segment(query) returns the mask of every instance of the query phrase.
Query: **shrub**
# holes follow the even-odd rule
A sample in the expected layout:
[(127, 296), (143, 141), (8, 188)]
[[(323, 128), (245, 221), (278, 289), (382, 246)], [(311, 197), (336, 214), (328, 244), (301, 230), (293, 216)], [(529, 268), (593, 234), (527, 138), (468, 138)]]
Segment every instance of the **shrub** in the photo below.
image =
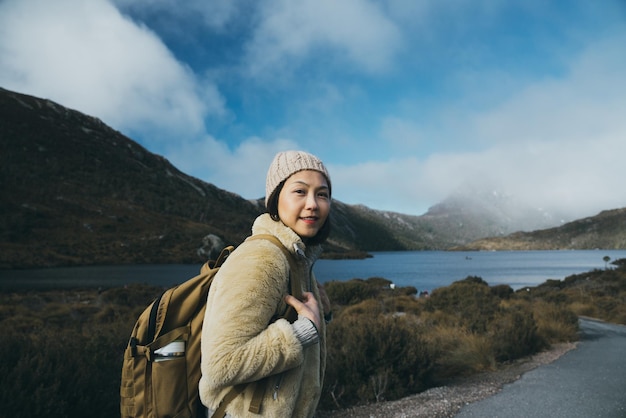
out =
[(538, 351), (546, 346), (545, 341), (540, 337), (533, 314), (529, 307), (518, 304), (512, 306), (508, 309), (502, 310), (494, 319), (490, 327), (490, 331), (495, 358), (498, 362), (513, 360), (534, 353)]
[(102, 335), (95, 330), (95, 334), (88, 336), (72, 331), (66, 331), (62, 333), (44, 332), (29, 336), (12, 336), (0, 340), (0, 353), (4, 356), (0, 369), (0, 384), (4, 389), (0, 395), (0, 401), (3, 405), (3, 414), (10, 416), (85, 417), (85, 411), (90, 411), (89, 415), (102, 417), (119, 415), (119, 375), (121, 368), (120, 350), (124, 348), (125, 342), (120, 341), (116, 344), (111, 344), (111, 337)]
[(509, 285), (501, 284), (502, 285), (498, 285), (491, 287), (491, 293), (495, 296), (501, 299), (505, 299), (505, 300), (510, 298), (514, 295), (514, 291), (513, 290)]
[(435, 289), (426, 302), (426, 309), (430, 311), (441, 310), (456, 317), (459, 325), (465, 327), (468, 331), (481, 333), (486, 332), (488, 323), (493, 317), (497, 309), (498, 299), (493, 295), (488, 286), (483, 280), (477, 277), (468, 277), (467, 279), (455, 282), (451, 285), (447, 287)]
[(386, 313), (385, 303), (381, 300), (373, 299), (368, 299), (347, 307), (342, 311), (342, 316), (346, 317), (349, 316), (362, 316), (368, 318), (362, 318), (365, 320), (370, 320), (370, 317), (376, 317), (385, 313)]
[(398, 294), (406, 296), (413, 296), (417, 295), (418, 291), (417, 287), (411, 286), (407, 286), (405, 287), (401, 287), (397, 289), (395, 289), (395, 293)]
[(399, 296), (394, 297), (390, 297), (385, 299), (384, 303), (388, 312), (395, 312), (416, 315), (420, 315), (424, 308), (424, 304), (423, 301), (419, 300), (414, 297), (407, 295), (401, 293)]
[(339, 281), (333, 281), (325, 283), (324, 287), (329, 298), (332, 302), (341, 305), (351, 305), (375, 297), (379, 292), (376, 286), (373, 286), (365, 281), (358, 279), (351, 279), (353, 280), (343, 282)]
[(391, 284), (393, 282), (389, 280), (381, 277), (371, 277), (366, 280), (365, 283), (370, 286), (374, 288), (383, 289), (389, 289)]
[[(14, 294), (12, 303), (21, 314), (4, 318), (2, 322), (3, 336), (0, 340), (0, 386), (4, 389), (0, 394), (3, 416), (28, 417), (32, 416), (63, 417), (84, 417), (86, 410), (91, 417), (104, 417), (119, 416), (119, 386), (123, 352), (135, 318), (117, 315), (110, 321), (101, 321), (102, 312), (113, 310), (130, 312), (125, 306), (104, 306), (101, 311), (91, 299), (85, 299), (83, 294), (51, 291), (41, 293), (40, 297), (34, 298), (28, 294)], [(36, 300), (37, 310), (20, 310), (20, 306), (30, 305)]]
[(347, 281), (332, 281), (324, 284), (325, 289), (330, 300), (335, 304), (344, 306), (356, 304), (365, 300), (387, 296), (395, 296), (404, 295), (408, 296), (417, 294), (417, 289), (411, 286), (405, 287), (393, 287), (392, 282), (386, 279), (378, 277), (373, 277), (366, 280), (358, 279), (354, 279)]
[(473, 333), (459, 327), (441, 324), (427, 329), (425, 338), (434, 363), (433, 374), (433, 381), (440, 382), (455, 377), (467, 375), (478, 372), (492, 369), (496, 364), (490, 340), (484, 335)]
[(574, 341), (578, 339), (578, 318), (576, 314), (565, 305), (558, 305), (541, 300), (538, 300), (533, 303), (533, 310), (537, 323), (537, 330), (542, 339), (549, 344), (567, 341)]
[(130, 285), (123, 287), (107, 289), (98, 296), (101, 303), (109, 303), (120, 306), (128, 306), (132, 307), (137, 306), (142, 308), (142, 310), (158, 296), (165, 289), (154, 286), (151, 286), (143, 284), (130, 284)]
[(321, 408), (333, 408), (350, 406), (389, 399), (395, 399), (424, 389), (429, 386), (432, 364), (426, 350), (420, 329), (415, 323), (406, 317), (388, 316), (370, 316), (365, 320), (357, 316), (343, 314), (328, 326), (328, 345), (327, 366), (324, 394), (321, 403)]
[(568, 305), (569, 309), (577, 315), (580, 316), (595, 317), (597, 314), (596, 306), (591, 303), (577, 302), (573, 302)]

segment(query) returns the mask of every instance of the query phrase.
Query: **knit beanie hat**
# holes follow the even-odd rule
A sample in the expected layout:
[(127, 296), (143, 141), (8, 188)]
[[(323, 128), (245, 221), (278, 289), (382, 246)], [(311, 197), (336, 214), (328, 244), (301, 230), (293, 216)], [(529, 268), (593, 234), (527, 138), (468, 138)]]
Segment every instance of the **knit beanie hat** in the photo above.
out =
[(281, 182), (285, 180), (295, 173), (304, 170), (313, 170), (322, 173), (328, 182), (329, 190), (331, 186), (330, 176), (324, 164), (314, 155), (301, 151), (285, 151), (277, 154), (274, 159), (269, 168), (266, 179), (266, 190), (265, 203), (267, 207), (269, 198)]

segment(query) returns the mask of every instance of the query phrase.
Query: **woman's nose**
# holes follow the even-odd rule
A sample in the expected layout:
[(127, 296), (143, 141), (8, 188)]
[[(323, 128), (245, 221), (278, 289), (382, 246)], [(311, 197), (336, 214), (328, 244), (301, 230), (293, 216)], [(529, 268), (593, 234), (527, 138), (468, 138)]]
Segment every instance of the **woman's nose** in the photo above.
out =
[(306, 207), (310, 209), (313, 209), (318, 207), (317, 196), (314, 194), (308, 194), (307, 197), (306, 203)]

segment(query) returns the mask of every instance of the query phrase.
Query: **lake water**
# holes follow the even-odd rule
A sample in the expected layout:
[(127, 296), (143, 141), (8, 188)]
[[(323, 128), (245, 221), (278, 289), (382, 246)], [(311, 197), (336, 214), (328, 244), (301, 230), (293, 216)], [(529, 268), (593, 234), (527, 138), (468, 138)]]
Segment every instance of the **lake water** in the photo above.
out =
[(573, 250), (571, 251), (509, 251), (487, 252), (457, 252), (435, 251), (407, 252), (392, 252), (374, 253), (374, 258), (363, 260), (321, 260), (316, 264), (315, 273), (320, 282), (335, 280), (346, 280), (356, 277), (364, 279), (377, 276), (389, 279), (399, 286), (413, 286), (420, 290), (431, 290), (471, 276), (479, 276), (491, 285), (507, 284), (516, 290), (523, 287), (539, 285), (549, 279), (563, 279), (570, 275), (607, 267), (602, 257), (608, 256), (612, 260), (626, 257), (626, 250)]
[[(549, 279), (562, 279), (572, 274), (605, 268), (603, 257), (608, 256), (612, 260), (626, 257), (626, 250), (580, 250), (572, 251), (451, 252), (437, 251), (403, 252), (375, 252), (373, 258), (362, 260), (318, 260), (314, 270), (319, 282), (357, 278), (383, 277), (392, 281), (399, 286), (413, 286), (422, 291), (445, 286), (469, 276), (480, 276), (491, 285), (508, 284), (514, 289), (541, 284)], [(200, 265), (133, 265), (129, 266), (99, 266), (20, 270), (0, 270), (0, 290), (65, 288), (80, 287), (102, 288), (123, 286), (132, 283), (144, 283), (165, 286), (169, 286), (182, 282), (198, 273)]]

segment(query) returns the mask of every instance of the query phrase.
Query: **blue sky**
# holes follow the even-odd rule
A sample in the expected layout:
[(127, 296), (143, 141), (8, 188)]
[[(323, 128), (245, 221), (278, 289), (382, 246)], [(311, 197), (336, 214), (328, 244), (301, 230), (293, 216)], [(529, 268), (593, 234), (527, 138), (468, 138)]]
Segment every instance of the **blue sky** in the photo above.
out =
[(185, 172), (250, 199), (263, 196), (266, 169), (276, 151), (301, 148), (317, 155), (330, 167), (334, 197), (346, 203), (418, 215), (456, 191), (480, 187), (508, 194), (522, 204), (579, 217), (593, 215), (601, 210), (626, 206), (623, 182), (626, 177), (626, 2), (622, 0), (473, 0), (300, 0), (211, 0), (0, 0), (0, 87), (50, 99), (96, 117), (167, 159)]

